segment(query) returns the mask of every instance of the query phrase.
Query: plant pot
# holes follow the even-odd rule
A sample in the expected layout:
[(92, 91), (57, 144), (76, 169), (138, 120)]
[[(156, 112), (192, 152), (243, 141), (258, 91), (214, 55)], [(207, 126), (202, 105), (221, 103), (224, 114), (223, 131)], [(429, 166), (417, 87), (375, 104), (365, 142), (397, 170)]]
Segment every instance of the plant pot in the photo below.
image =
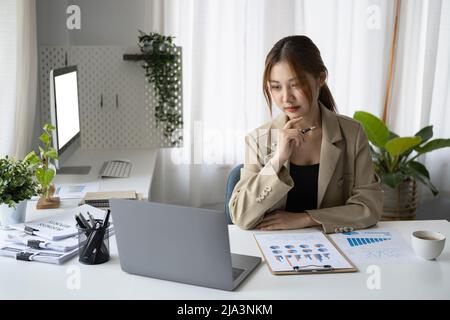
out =
[(50, 192), (48, 196), (49, 197), (40, 197), (36, 205), (36, 209), (46, 209), (59, 208), (60, 204), (60, 198), (58, 197), (53, 197), (53, 193), (54, 194), (56, 189), (53, 183), (50, 186)]
[(58, 197), (51, 197), (47, 198), (41, 197), (38, 201), (36, 207), (36, 209), (48, 209), (59, 208), (60, 204), (60, 198)]
[(11, 208), (4, 204), (0, 204), (0, 230), (9, 230), (13, 229), (9, 226), (16, 224), (25, 222), (26, 210), (27, 204), (27, 200), (24, 200), (16, 204), (16, 208)]
[(394, 189), (382, 183), (382, 188), (384, 191), (384, 205), (382, 219), (385, 220), (413, 220), (416, 216), (416, 210), (419, 198), (418, 188), (415, 179), (409, 178), (403, 182)]

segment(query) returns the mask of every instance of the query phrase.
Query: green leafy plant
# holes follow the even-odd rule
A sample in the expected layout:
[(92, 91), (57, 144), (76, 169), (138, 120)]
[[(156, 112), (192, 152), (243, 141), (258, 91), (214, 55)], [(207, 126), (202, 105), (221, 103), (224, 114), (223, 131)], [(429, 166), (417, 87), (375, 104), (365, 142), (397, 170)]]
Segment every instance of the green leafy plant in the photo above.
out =
[(11, 208), (15, 208), (17, 204), (21, 201), (29, 199), (33, 196), (38, 195), (39, 190), (39, 186), (33, 178), (33, 170), (29, 163), (25, 160), (21, 161), (7, 156), (4, 158), (0, 159), (0, 204), (5, 204)]
[(181, 108), (177, 108), (179, 102), (178, 100), (181, 95), (181, 87), (180, 83), (181, 77), (181, 64), (180, 56), (174, 52), (173, 36), (166, 36), (155, 33), (151, 33), (147, 34), (139, 29), (140, 36), (138, 37), (140, 50), (143, 54), (145, 74), (146, 78), (152, 85), (157, 98), (157, 103), (154, 110), (157, 124), (163, 123), (164, 127), (164, 136), (170, 139), (172, 146), (182, 141), (183, 135), (175, 136), (175, 130), (181, 127), (183, 123), (182, 119)]
[(411, 137), (400, 137), (395, 133), (389, 130), (383, 121), (377, 117), (367, 112), (361, 111), (354, 112), (353, 118), (361, 123), (371, 144), (372, 160), (376, 171), (384, 184), (394, 189), (404, 181), (411, 177), (415, 179), (428, 187), (435, 196), (440, 191), (431, 183), (429, 173), (425, 166), (416, 160), (420, 156), (424, 154), (441, 148), (450, 147), (450, 139), (438, 139), (430, 140), (433, 136), (433, 126), (427, 126), (422, 129)]
[(39, 146), (40, 155), (38, 157), (34, 151), (32, 151), (25, 157), (24, 161), (28, 162), (33, 169), (37, 180), (40, 186), (40, 193), (41, 197), (48, 199), (53, 194), (54, 190), (52, 183), (56, 173), (56, 170), (50, 161), (58, 159), (58, 155), (56, 150), (52, 146), (51, 139), (52, 141), (52, 133), (55, 129), (55, 127), (49, 124), (45, 124), (43, 128), (43, 132), (39, 138), (39, 139), (44, 145), (43, 147)]

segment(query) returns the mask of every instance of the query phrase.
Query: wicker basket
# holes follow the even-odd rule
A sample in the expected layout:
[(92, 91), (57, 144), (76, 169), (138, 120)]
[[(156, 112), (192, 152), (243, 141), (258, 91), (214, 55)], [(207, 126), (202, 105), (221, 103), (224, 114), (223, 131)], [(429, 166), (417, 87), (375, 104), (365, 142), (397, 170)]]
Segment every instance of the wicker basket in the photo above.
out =
[(382, 220), (413, 220), (416, 216), (416, 210), (419, 200), (419, 194), (416, 180), (412, 178), (408, 178), (394, 189), (382, 183), (382, 187), (384, 191), (384, 206)]

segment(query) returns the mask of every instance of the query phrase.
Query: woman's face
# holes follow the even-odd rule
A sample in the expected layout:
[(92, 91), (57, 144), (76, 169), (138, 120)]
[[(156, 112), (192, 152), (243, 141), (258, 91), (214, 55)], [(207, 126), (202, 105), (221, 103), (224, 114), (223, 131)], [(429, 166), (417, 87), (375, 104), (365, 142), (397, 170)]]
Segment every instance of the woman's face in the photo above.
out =
[[(311, 111), (314, 106), (310, 105), (307, 94), (303, 89), (300, 81), (292, 71), (287, 62), (283, 61), (280, 61), (273, 66), (271, 70), (268, 84), (272, 99), (280, 109), (283, 112), (291, 119), (301, 117), (307, 117), (311, 115)], [(307, 81), (312, 91), (312, 101), (314, 105), (317, 100), (323, 83), (320, 79), (313, 78), (314, 76), (306, 72), (305, 75)]]

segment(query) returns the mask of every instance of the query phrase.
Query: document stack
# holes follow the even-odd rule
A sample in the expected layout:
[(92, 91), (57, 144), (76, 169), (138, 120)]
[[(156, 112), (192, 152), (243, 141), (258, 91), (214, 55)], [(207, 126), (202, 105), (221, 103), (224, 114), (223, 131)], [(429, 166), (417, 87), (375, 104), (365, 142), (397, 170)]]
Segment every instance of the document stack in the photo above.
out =
[(134, 191), (112, 191), (108, 192), (87, 192), (83, 200), (84, 203), (99, 208), (109, 208), (109, 200), (113, 198), (116, 199), (139, 200), (140, 196)]
[[(53, 217), (10, 226), (20, 232), (12, 234), (8, 234), (4, 241), (7, 243), (0, 246), (0, 256), (6, 256), (16, 258), (17, 260), (34, 261), (57, 264), (61, 264), (77, 255), (79, 250), (78, 241), (78, 231), (76, 227), (75, 215), (81, 214), (85, 216), (91, 216), (96, 219), (104, 219), (107, 212), (86, 204)], [(110, 221), (108, 231), (109, 237), (114, 233), (112, 221)]]

